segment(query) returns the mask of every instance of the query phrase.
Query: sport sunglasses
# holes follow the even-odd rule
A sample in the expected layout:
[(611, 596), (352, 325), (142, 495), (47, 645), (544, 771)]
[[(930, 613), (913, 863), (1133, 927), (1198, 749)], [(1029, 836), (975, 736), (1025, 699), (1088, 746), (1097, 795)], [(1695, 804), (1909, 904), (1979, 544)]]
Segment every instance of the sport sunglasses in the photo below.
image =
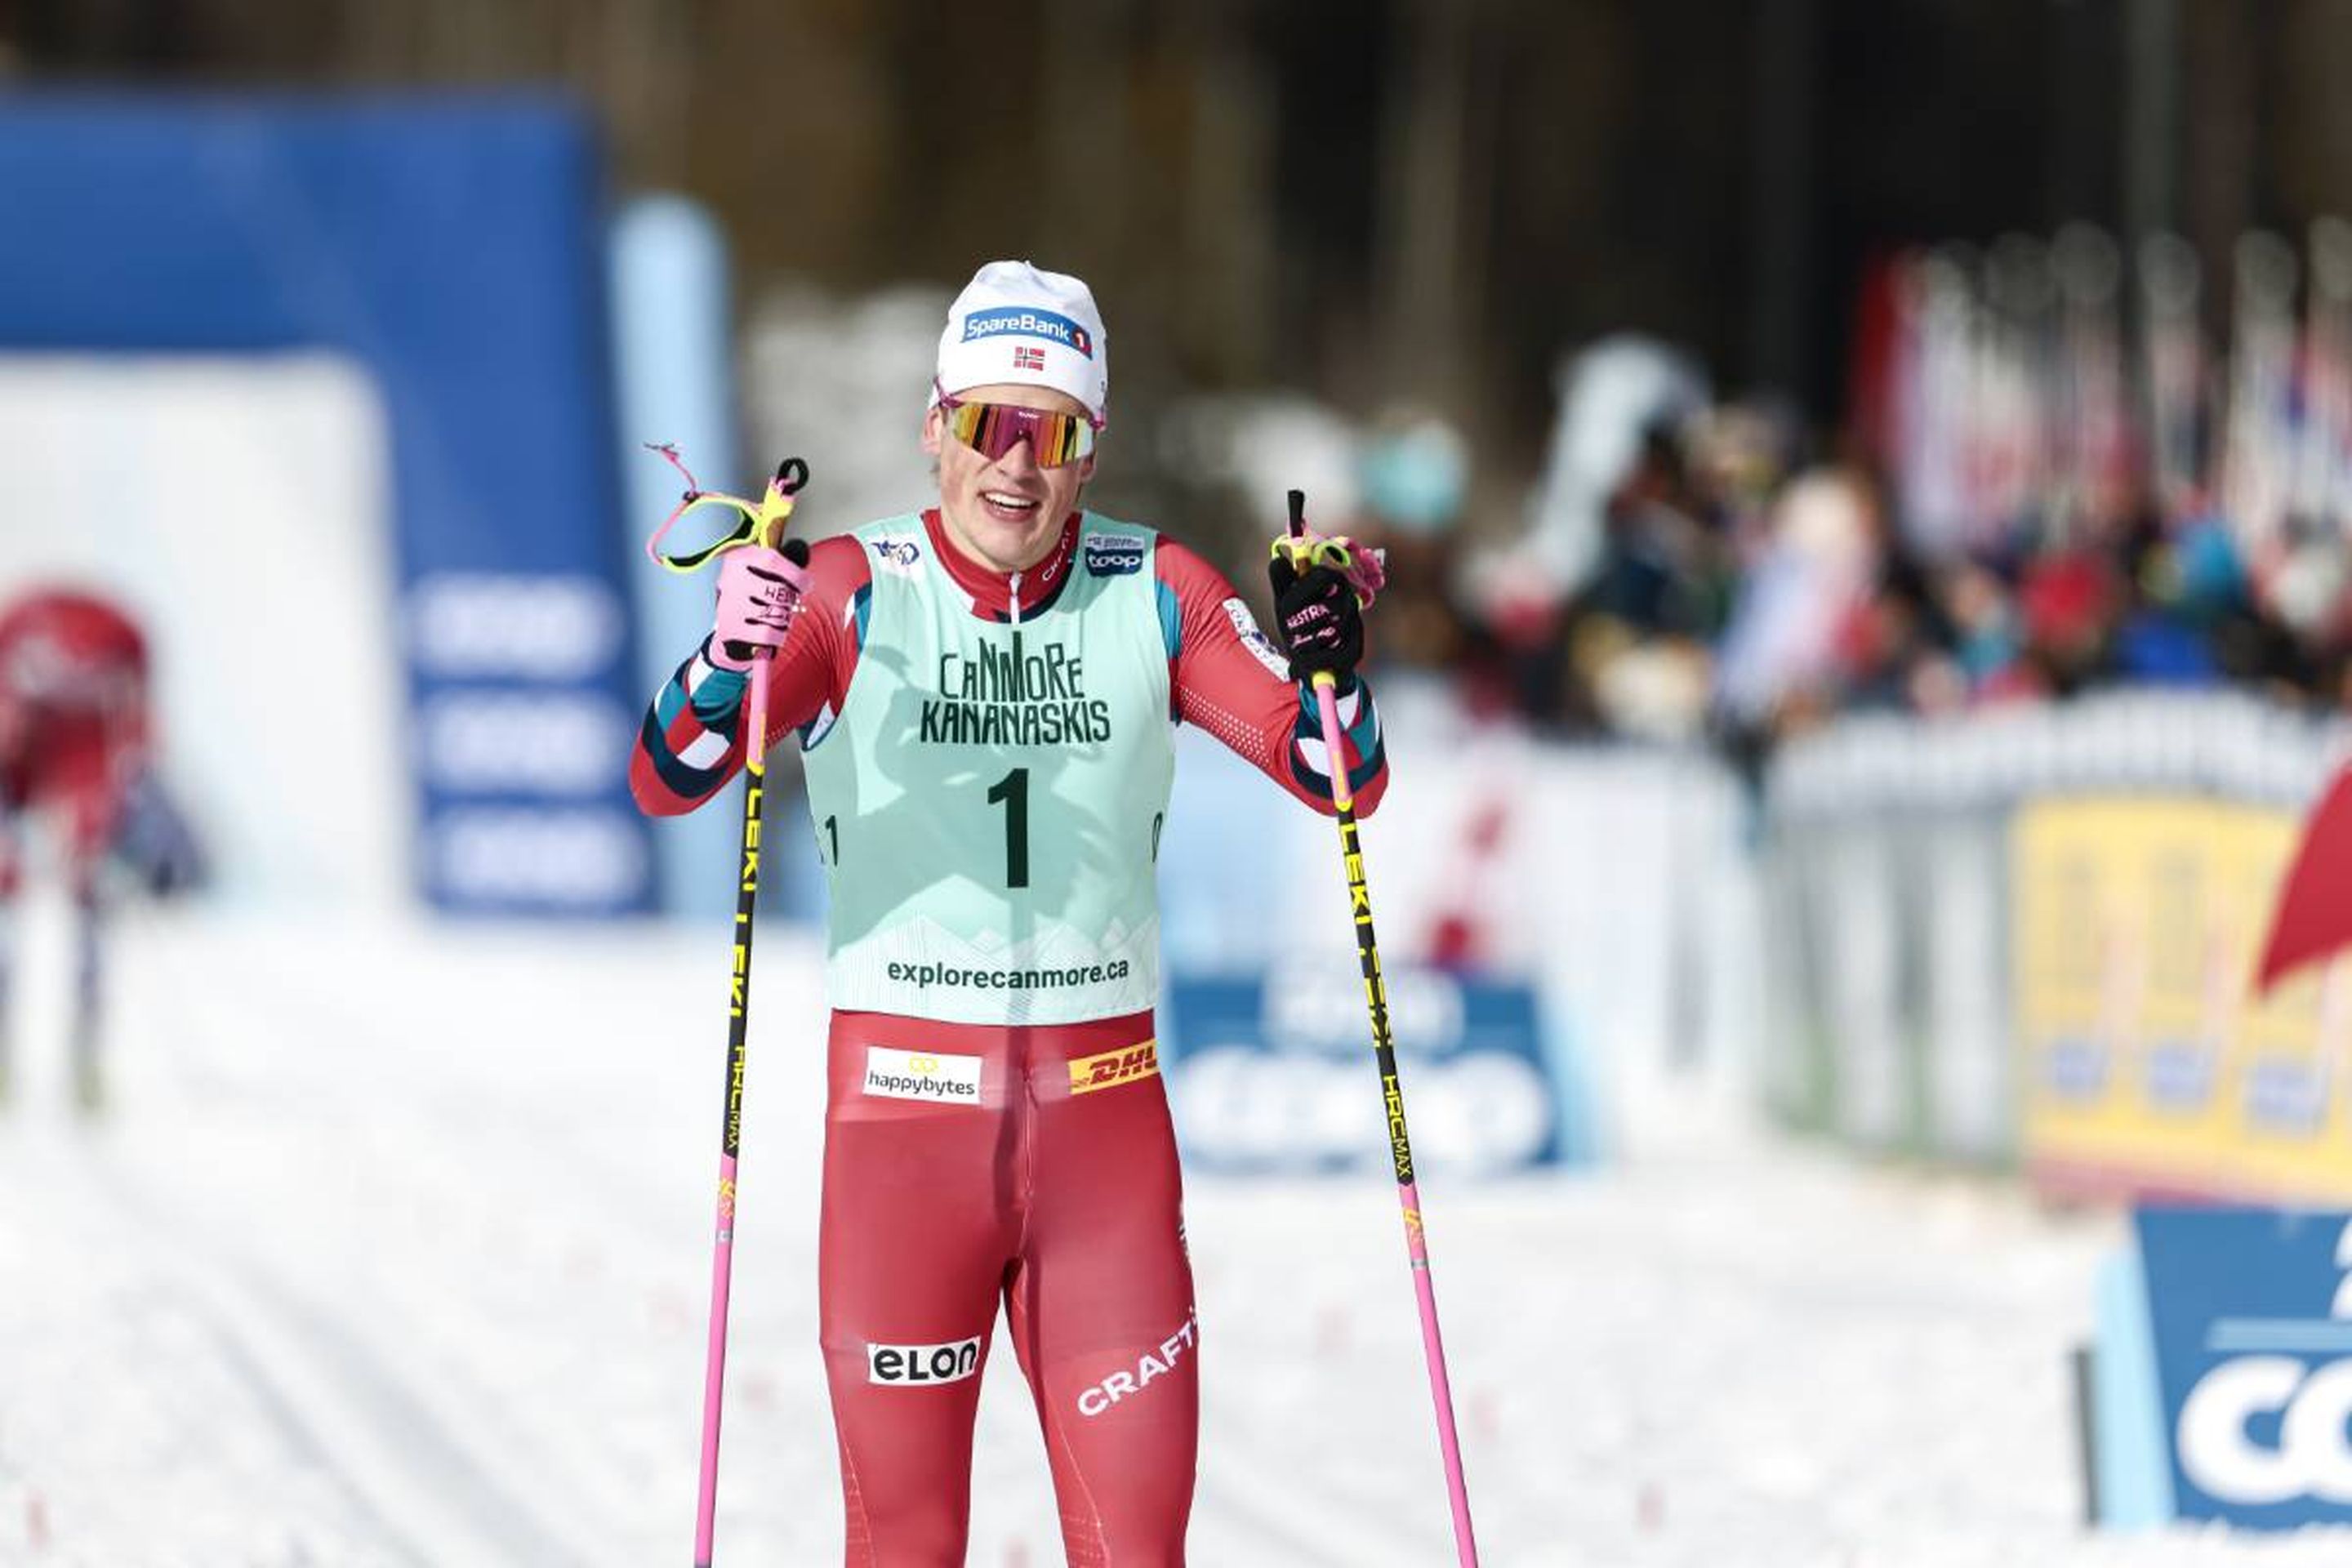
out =
[(1024, 440), (1029, 443), (1033, 459), (1041, 468), (1059, 467), (1093, 454), (1100, 425), (1089, 416), (985, 402), (962, 400), (947, 394), (935, 381), (935, 392), (949, 431), (959, 441), (993, 461), (1001, 459)]

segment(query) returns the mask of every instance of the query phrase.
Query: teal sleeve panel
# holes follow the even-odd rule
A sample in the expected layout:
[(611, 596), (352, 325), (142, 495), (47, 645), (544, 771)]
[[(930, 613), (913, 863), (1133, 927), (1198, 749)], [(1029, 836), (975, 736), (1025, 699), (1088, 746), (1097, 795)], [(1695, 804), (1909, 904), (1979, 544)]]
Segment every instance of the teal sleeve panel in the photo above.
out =
[(1160, 629), (1167, 656), (1171, 661), (1179, 658), (1182, 648), (1181, 607), (1174, 588), (1164, 580), (1155, 579), (1157, 605)]
[[(1353, 720), (1342, 723), (1343, 744), (1356, 760), (1347, 772), (1350, 795), (1361, 794), (1381, 773), (1385, 764), (1384, 744), (1376, 708), (1369, 684), (1360, 680), (1356, 686), (1357, 711)], [(1296, 742), (1321, 742), (1324, 738), (1318, 698), (1311, 681), (1298, 682), (1299, 715), (1293, 735)], [(1312, 767), (1300, 747), (1294, 745), (1292, 752), (1293, 771), (1300, 782), (1314, 792), (1328, 795), (1330, 784), (1328, 774)]]

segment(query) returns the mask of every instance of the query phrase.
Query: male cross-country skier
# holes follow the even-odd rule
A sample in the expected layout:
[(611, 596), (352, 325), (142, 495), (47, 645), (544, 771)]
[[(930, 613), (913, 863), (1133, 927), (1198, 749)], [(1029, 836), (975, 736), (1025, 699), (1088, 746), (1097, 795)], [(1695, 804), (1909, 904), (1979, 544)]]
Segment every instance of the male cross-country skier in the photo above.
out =
[[(124, 610), (89, 594), (57, 587), (28, 593), (0, 607), (0, 903), (15, 903), (24, 879), (23, 825), (43, 818), (52, 829), (76, 918), (77, 986), (70, 1037), (75, 1100), (92, 1111), (103, 1101), (100, 1016), (107, 866), (118, 862), (152, 895), (182, 891), (202, 868), (194, 838), (152, 772), (147, 640)], [(0, 1099), (6, 1098), (11, 1056), (5, 1027), (14, 931), (0, 924)]]
[(689, 810), (716, 794), (743, 761), (742, 706), (751, 658), (773, 649), (764, 745), (799, 731), (817, 846), (829, 879), (829, 1087), (820, 1247), (820, 1312), (854, 1568), (933, 1568), (964, 1562), (977, 1391), (1000, 1300), (1045, 1436), (1069, 1563), (1164, 1568), (1181, 1563), (1195, 1474), (1199, 1342), (1171, 1121), (1154, 1051), (1157, 916), (1154, 863), (1171, 778), (1175, 721), (1201, 724), (1304, 803), (1331, 810), (1311, 672), (1338, 676), (1349, 778), (1366, 813), (1385, 789), (1385, 765), (1371, 697), (1354, 677), (1363, 628), (1354, 592), (1328, 567), (1274, 570), (1288, 657), (1276, 653), (1224, 577), (1182, 543), (1078, 508), (1106, 421), (1108, 339), (1087, 285), (1022, 261), (983, 266), (950, 309), (920, 440), (937, 461), (938, 505), (815, 543), (803, 576), (780, 552), (739, 547), (723, 557), (714, 631), (655, 700), (632, 766), (634, 792), (650, 813)]

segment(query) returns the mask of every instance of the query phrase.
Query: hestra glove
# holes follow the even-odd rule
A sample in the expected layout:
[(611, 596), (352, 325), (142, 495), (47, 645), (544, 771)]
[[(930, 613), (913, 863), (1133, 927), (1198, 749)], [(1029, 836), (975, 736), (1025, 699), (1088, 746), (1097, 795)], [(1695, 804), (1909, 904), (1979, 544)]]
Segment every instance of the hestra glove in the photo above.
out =
[(1337, 569), (1315, 564), (1300, 574), (1286, 557), (1277, 554), (1269, 562), (1269, 581), (1274, 594), (1276, 626), (1295, 679), (1307, 680), (1318, 670), (1328, 670), (1336, 677), (1336, 689), (1342, 696), (1355, 688), (1354, 671), (1364, 653), (1363, 620), (1355, 588)]
[(771, 653), (782, 643), (807, 581), (808, 546), (804, 541), (794, 537), (780, 552), (749, 544), (729, 549), (721, 558), (712, 631), (706, 653), (714, 668), (746, 672), (761, 651)]

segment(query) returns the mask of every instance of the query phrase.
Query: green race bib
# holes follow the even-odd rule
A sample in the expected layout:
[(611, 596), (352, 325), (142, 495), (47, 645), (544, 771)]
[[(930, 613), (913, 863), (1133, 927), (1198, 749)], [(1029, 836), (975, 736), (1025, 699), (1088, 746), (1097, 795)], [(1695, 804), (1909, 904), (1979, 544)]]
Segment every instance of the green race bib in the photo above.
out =
[(936, 555), (919, 516), (891, 519), (858, 531), (874, 580), (858, 665), (839, 714), (805, 752), (809, 802), (830, 885), (828, 994), (834, 1007), (995, 1025), (1071, 1023), (1147, 1010), (1158, 1001), (1155, 857), (1174, 765), (1166, 647), (1158, 611), (1152, 531), (1084, 514), (1068, 581), (1044, 612), (1013, 625), (981, 620)]

